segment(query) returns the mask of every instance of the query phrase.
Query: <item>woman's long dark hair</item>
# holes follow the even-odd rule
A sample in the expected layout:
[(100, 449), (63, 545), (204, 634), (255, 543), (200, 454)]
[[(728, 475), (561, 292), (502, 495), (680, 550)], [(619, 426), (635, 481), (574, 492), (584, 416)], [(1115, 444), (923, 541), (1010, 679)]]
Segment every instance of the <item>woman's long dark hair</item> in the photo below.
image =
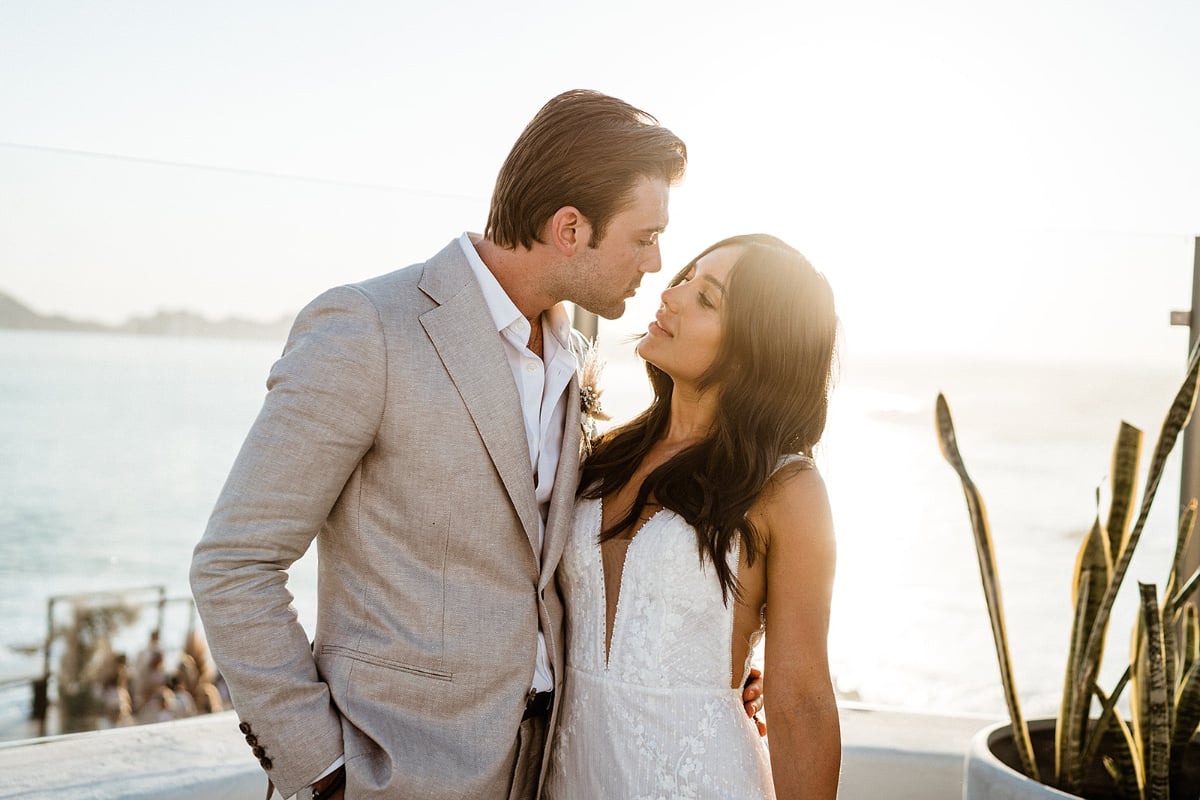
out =
[[(700, 380), (700, 389), (718, 391), (717, 416), (709, 438), (678, 453), (645, 477), (629, 513), (599, 534), (602, 542), (635, 525), (649, 498), (680, 515), (696, 530), (701, 561), (713, 563), (727, 604), (730, 593), (740, 596), (740, 586), (726, 558), (739, 536), (749, 564), (765, 549), (761, 537), (746, 516), (784, 455), (796, 452), (811, 457), (826, 424), (837, 323), (830, 284), (798, 251), (771, 235), (751, 234), (724, 239), (706, 249), (673, 278), (670, 285), (677, 285), (703, 256), (726, 245), (743, 248), (729, 274), (723, 307), (722, 336), (717, 358)], [(666, 373), (647, 362), (646, 368), (655, 394), (650, 407), (637, 417), (601, 437), (583, 466), (579, 496), (593, 498), (611, 495), (627, 483), (654, 443), (666, 434), (674, 383)]]

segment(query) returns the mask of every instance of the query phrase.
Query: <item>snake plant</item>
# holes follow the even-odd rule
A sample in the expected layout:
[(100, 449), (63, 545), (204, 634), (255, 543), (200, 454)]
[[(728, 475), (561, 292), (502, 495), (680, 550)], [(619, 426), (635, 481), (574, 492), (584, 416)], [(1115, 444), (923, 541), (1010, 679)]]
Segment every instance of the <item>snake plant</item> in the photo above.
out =
[[(1191, 352), (1184, 381), (1168, 412), (1152, 454), (1137, 518), (1133, 520), (1143, 432), (1121, 422), (1113, 454), (1108, 515), (1102, 520), (1099, 510), (1080, 547), (1072, 583), (1075, 608), (1060, 710), (1056, 725), (1054, 775), (1040, 774), (1015, 685), (991, 533), (983, 501), (964, 464), (946, 398), (939, 393), (936, 406), (937, 431), (943, 454), (960, 478), (966, 498), (1011, 726), (1022, 772), (1033, 779), (1076, 795), (1084, 791), (1084, 778), (1097, 760), (1112, 780), (1111, 794), (1130, 800), (1168, 800), (1183, 771), (1184, 755), (1200, 727), (1200, 627), (1195, 606), (1186, 601), (1200, 583), (1200, 568), (1186, 579), (1182, 573), (1187, 546), (1196, 521), (1195, 499), (1181, 513), (1175, 552), (1161, 601), (1153, 584), (1140, 584), (1140, 612), (1135, 621), (1130, 664), (1108, 694), (1097, 682), (1112, 609), (1155, 497), (1167, 458), (1195, 407), (1200, 375), (1200, 344)], [(1128, 688), (1129, 720), (1117, 706)]]

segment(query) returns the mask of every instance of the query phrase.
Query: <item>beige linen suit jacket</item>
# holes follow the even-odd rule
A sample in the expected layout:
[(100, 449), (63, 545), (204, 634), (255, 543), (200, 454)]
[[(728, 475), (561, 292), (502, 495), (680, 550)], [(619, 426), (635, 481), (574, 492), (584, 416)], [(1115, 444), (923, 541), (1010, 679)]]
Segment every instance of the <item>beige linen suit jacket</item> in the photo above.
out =
[[(348, 798), (504, 798), (512, 779), (517, 733), (533, 674), (539, 621), (558, 681), (563, 673), (562, 605), (553, 576), (571, 523), (580, 444), (578, 376), (569, 383), (563, 445), (543, 546), (538, 548), (538, 512), (517, 390), (492, 318), (459, 244), (455, 240), (427, 262), (323, 294), (299, 314), (281, 359), (271, 369), (265, 403), (246, 439), (193, 557), (191, 584), (215, 660), (227, 681), (249, 745), (285, 798), (306, 785), (343, 753), (347, 762)], [(318, 620), (312, 648), (290, 605), (285, 572), (316, 538), (318, 550)]]

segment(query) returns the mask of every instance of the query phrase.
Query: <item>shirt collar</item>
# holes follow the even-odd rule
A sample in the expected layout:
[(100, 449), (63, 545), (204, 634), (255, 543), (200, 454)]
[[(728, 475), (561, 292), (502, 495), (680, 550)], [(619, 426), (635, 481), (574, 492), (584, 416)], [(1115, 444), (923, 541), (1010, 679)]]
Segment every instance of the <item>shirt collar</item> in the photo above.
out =
[(483, 262), (474, 246), (469, 232), (464, 232), (460, 238), (460, 245), (481, 289), (486, 304), (498, 331), (502, 331), (524, 317), (509, 297), (493, 274)]
[[(492, 272), (481, 259), (472, 241), (470, 232), (464, 232), (458, 241), (480, 287), (490, 314), (498, 332), (501, 332), (526, 319), (512, 301)], [(545, 329), (554, 337), (561, 348), (570, 351), (571, 323), (563, 303), (559, 302), (544, 312)]]

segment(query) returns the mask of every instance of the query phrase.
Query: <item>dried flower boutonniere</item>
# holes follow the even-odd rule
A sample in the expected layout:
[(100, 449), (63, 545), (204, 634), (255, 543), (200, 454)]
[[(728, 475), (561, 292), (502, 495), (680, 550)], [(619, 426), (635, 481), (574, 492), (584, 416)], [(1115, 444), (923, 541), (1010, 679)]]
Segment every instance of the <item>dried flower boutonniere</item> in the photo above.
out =
[(581, 448), (581, 455), (585, 456), (590, 454), (593, 443), (598, 434), (597, 422), (606, 421), (610, 418), (602, 409), (600, 400), (602, 391), (599, 387), (599, 379), (603, 364), (599, 359), (594, 340), (590, 341), (585, 339), (582, 352), (579, 376), (580, 394), (580, 422), (582, 431)]

